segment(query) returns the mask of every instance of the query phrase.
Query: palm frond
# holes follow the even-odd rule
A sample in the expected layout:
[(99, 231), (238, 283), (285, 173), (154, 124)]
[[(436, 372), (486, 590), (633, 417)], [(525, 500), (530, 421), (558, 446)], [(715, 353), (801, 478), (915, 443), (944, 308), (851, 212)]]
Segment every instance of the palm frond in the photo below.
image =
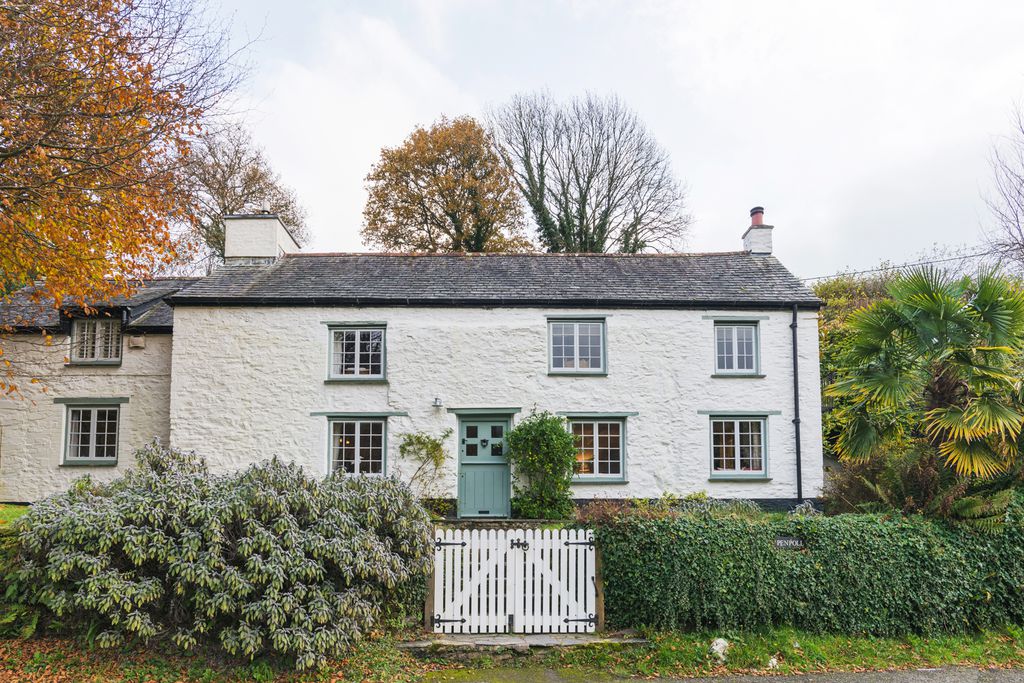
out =
[(990, 346), (1012, 346), (1019, 349), (1024, 343), (1024, 293), (1005, 278), (999, 275), (995, 269), (981, 271), (978, 277), (975, 291), (970, 303), (973, 310), (987, 328), (987, 341)]
[(980, 439), (967, 440), (950, 438), (939, 445), (939, 451), (946, 460), (947, 464), (960, 476), (972, 476), (982, 478), (992, 477), (1006, 470), (1010, 463), (992, 448), (986, 440)]
[(893, 351), (903, 341), (908, 329), (905, 321), (896, 309), (894, 303), (889, 301), (880, 301), (852, 313), (848, 320), (848, 326), (852, 334), (847, 354), (855, 364), (875, 359), (882, 353)]
[(849, 420), (837, 439), (836, 448), (842, 459), (852, 462), (865, 462), (872, 456), (880, 441), (880, 433), (876, 426), (863, 411), (857, 411)]
[(904, 403), (920, 393), (920, 387), (914, 375), (906, 372), (899, 368), (875, 366), (863, 369), (856, 377), (856, 383), (858, 387), (867, 397), (883, 406), (890, 407), (896, 407)]
[(950, 438), (964, 440), (982, 437), (985, 432), (978, 432), (969, 420), (964, 410), (956, 406), (937, 408), (927, 412), (926, 417), (925, 432), (931, 438)]
[(965, 412), (965, 418), (974, 428), (976, 432), (995, 434), (1007, 439), (1016, 439), (1019, 434), (1024, 423), (1024, 416), (1016, 409), (993, 396), (981, 396), (970, 402)]

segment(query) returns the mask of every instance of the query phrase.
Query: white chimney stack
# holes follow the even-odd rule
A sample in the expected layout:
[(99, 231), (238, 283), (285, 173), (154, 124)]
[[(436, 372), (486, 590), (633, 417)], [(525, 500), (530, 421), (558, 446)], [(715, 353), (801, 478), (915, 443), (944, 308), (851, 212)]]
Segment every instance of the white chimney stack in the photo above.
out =
[(753, 254), (768, 255), (772, 254), (772, 234), (773, 226), (763, 224), (764, 208), (759, 206), (750, 209), (751, 225), (743, 235), (743, 249)]
[(273, 263), (282, 255), (299, 251), (299, 246), (277, 215), (268, 211), (255, 214), (223, 215), (224, 227), (224, 255), (225, 265), (267, 265)]

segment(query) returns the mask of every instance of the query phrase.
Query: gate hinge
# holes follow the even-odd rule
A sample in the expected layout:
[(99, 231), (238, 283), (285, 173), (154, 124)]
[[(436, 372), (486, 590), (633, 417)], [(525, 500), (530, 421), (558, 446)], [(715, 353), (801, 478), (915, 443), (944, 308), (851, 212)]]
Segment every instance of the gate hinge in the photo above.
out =
[(435, 550), (439, 550), (442, 546), (465, 546), (468, 544), (464, 541), (458, 542), (445, 542), (439, 538), (435, 540), (434, 546)]
[(595, 543), (593, 539), (585, 541), (579, 542), (575, 542), (565, 541), (564, 544), (566, 546), (571, 546), (576, 545), (587, 546), (591, 548), (595, 547)]
[(588, 617), (582, 618), (564, 618), (562, 623), (579, 622), (585, 622), (592, 625), (596, 625), (597, 620), (595, 614), (589, 614)]
[(452, 619), (442, 619), (440, 614), (434, 614), (431, 619), (431, 626), (433, 627), (445, 623), (466, 623), (466, 618)]
[(510, 548), (520, 548), (524, 550), (529, 549), (529, 543), (524, 540), (518, 539), (513, 539), (510, 543)]

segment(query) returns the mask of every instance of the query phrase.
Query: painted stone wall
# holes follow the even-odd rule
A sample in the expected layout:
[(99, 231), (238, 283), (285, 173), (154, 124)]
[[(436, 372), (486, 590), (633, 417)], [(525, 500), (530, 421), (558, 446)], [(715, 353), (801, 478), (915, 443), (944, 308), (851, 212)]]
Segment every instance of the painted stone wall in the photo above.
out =
[[(46, 346), (39, 335), (24, 334), (5, 339), (5, 354), (16, 359), (19, 376), (15, 379), (22, 389), (22, 397), (0, 397), (0, 502), (30, 502), (67, 488), (74, 479), (87, 474), (100, 481), (110, 480), (132, 465), (134, 450), (157, 438), (167, 441), (169, 437), (169, 407), (171, 360), (171, 335), (147, 334), (145, 349), (128, 349), (126, 340), (122, 341), (122, 364), (118, 366), (70, 366), (64, 362), (69, 353), (69, 342), (67, 336), (54, 336), (52, 345)], [(121, 405), (117, 466), (87, 467), (62, 465), (66, 405), (54, 403), (55, 398), (109, 398), (128, 397), (130, 402)], [(30, 378), (40, 381), (31, 385)]]
[[(607, 317), (608, 375), (599, 377), (548, 376), (546, 314), (580, 314), (580, 310), (507, 309), (179, 307), (175, 311), (174, 373), (171, 390), (171, 438), (174, 446), (201, 452), (215, 471), (235, 468), (277, 454), (319, 474), (328, 469), (328, 423), (322, 412), (408, 412), (408, 416), (388, 418), (387, 472), (408, 476), (411, 464), (398, 461), (397, 438), (407, 431), (424, 431), (437, 435), (458, 424), (448, 408), (522, 407), (517, 419), (532, 410), (639, 413), (627, 419), (627, 484), (576, 484), (574, 497), (655, 497), (664, 492), (683, 494), (702, 490), (720, 498), (792, 498), (796, 497), (790, 311), (736, 311), (586, 310)], [(742, 411), (772, 413), (768, 418), (768, 481), (710, 481), (710, 435), (708, 411)], [(378, 321), (387, 323), (387, 382), (374, 384), (326, 383), (329, 333), (325, 323)], [(804, 496), (817, 496), (821, 485), (820, 389), (815, 311), (799, 312), (799, 337)], [(760, 317), (761, 378), (714, 378), (713, 317)], [(435, 491), (455, 498), (457, 481), (456, 434), (448, 439), (450, 462)], [(432, 407), (436, 396), (445, 407)]]

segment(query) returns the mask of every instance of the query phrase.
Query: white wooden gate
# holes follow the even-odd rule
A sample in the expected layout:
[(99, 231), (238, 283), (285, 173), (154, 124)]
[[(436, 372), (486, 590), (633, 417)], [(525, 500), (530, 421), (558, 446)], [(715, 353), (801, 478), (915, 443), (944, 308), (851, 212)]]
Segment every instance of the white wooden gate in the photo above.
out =
[(593, 534), (591, 530), (487, 529), (447, 529), (435, 531), (435, 564), (432, 608), (429, 616), (435, 633), (582, 633), (595, 631), (598, 617), (596, 562)]

